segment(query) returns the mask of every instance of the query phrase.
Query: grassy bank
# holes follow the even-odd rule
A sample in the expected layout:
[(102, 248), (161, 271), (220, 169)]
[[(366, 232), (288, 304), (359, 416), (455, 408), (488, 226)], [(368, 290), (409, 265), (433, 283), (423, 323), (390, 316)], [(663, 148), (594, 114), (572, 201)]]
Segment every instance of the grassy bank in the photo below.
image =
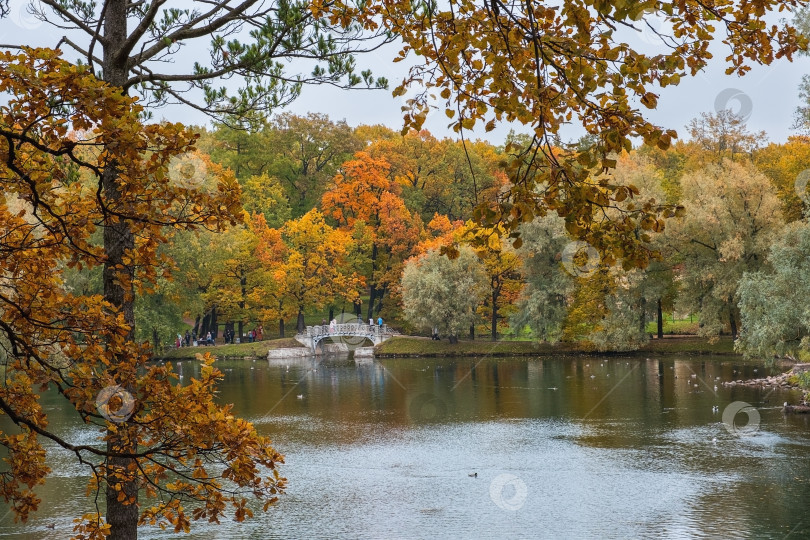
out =
[(281, 338), (279, 339), (267, 340), (251, 343), (230, 344), (224, 345), (192, 347), (185, 347), (178, 349), (171, 349), (162, 354), (156, 356), (156, 358), (167, 359), (185, 359), (194, 358), (197, 353), (203, 354), (207, 352), (219, 357), (266, 357), (268, 351), (273, 349), (301, 347), (303, 346), (292, 338)]
[[(376, 357), (422, 357), (445, 356), (530, 356), (572, 354), (598, 354), (593, 351), (585, 350), (577, 343), (562, 343), (552, 344), (527, 341), (510, 341), (462, 340), (455, 344), (450, 344), (447, 340), (435, 341), (426, 338), (402, 336), (393, 338), (376, 347), (375, 352)], [(271, 349), (302, 347), (303, 346), (292, 338), (282, 338), (252, 343), (171, 349), (155, 357), (163, 359), (193, 359), (197, 353), (203, 354), (207, 352), (219, 357), (265, 357)], [(688, 355), (733, 354), (733, 344), (730, 338), (724, 338), (713, 344), (702, 338), (687, 336), (652, 340), (637, 352), (641, 354), (677, 354)]]
[[(374, 355), (379, 357), (438, 356), (526, 356), (564, 354), (598, 354), (593, 351), (583, 349), (578, 343), (561, 343), (553, 344), (524, 341), (473, 341), (463, 340), (456, 344), (450, 344), (447, 340), (435, 341), (426, 338), (410, 337), (395, 337), (376, 347)], [(705, 339), (693, 337), (672, 337), (661, 340), (652, 340), (637, 352), (641, 354), (674, 354), (695, 355), (718, 354), (734, 354), (731, 338), (724, 338), (715, 343), (710, 343)]]

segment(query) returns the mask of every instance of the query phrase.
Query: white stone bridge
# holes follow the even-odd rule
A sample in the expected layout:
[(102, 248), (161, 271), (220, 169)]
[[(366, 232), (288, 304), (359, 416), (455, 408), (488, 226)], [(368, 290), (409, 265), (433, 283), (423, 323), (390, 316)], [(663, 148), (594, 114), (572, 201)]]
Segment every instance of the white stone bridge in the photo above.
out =
[(359, 348), (368, 338), (375, 346), (398, 334), (386, 325), (380, 326), (356, 322), (354, 323), (342, 323), (330, 325), (307, 326), (305, 331), (297, 334), (295, 338), (298, 342), (308, 347), (315, 353), (320, 342), (331, 338), (333, 342), (346, 344), (350, 349)]

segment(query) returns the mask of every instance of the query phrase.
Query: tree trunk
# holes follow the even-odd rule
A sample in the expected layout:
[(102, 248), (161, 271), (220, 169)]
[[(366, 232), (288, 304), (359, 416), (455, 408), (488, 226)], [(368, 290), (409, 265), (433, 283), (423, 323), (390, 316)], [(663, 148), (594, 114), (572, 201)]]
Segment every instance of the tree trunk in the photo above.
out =
[(285, 326), (284, 319), (280, 317), (279, 322), (279, 334), (281, 338), (285, 338)]
[(243, 321), (241, 320), (239, 320), (237, 324), (238, 332), (237, 337), (239, 337), (241, 342), (241, 338), (243, 337)]
[[(369, 286), (370, 297), (369, 298), (368, 310), (367, 319), (373, 319), (373, 309), (377, 291), (376, 284), (377, 283), (371, 282)], [(376, 244), (372, 244), (371, 264), (372, 269), (371, 278), (372, 280), (376, 269), (376, 265), (378, 252)]]
[(470, 325), (469, 330), (469, 336), (471, 340), (474, 340), (475, 338), (475, 325), (474, 323)]
[(192, 331), (194, 335), (194, 336), (199, 337), (200, 323), (200, 315), (195, 316), (195, 323)]
[(214, 305), (211, 311), (211, 320), (210, 324), (211, 326), (210, 330), (212, 335), (212, 339), (215, 341), (218, 335), (217, 307)]
[(358, 299), (354, 304), (354, 311), (356, 316), (359, 317), (362, 315), (362, 302)]
[(331, 322), (334, 318), (334, 307), (332, 306), (329, 307), (328, 321), (330, 321)]
[(640, 308), (640, 313), (639, 330), (642, 335), (646, 334), (646, 298), (642, 297), (640, 300), (641, 305)]
[(305, 331), (305, 324), (303, 310), (299, 309), (298, 315), (297, 318), (297, 331), (300, 333)]
[(368, 308), (367, 315), (367, 319), (373, 319), (373, 311), (374, 301), (376, 297), (376, 287), (372, 284), (370, 287), (370, 292)]
[[(137, 539), (138, 507), (138, 485), (136, 469), (132, 458), (107, 457), (106, 520), (110, 527), (109, 540), (133, 540)], [(123, 318), (130, 330), (125, 339), (130, 342), (134, 341), (135, 330), (134, 307), (134, 290), (131, 284), (124, 288), (116, 277), (118, 267), (132, 275), (134, 269), (124, 264), (124, 251), (134, 249), (134, 239), (129, 222), (124, 219), (105, 225), (103, 239), (106, 258), (103, 270), (103, 297)], [(127, 79), (127, 57), (118, 54), (118, 49), (127, 39), (127, 0), (110, 0), (105, 4), (103, 59), (102, 78), (113, 87), (122, 87)], [(136, 442), (128, 442), (133, 426), (126, 422), (117, 425), (115, 431), (107, 429), (107, 451), (111, 453), (127, 453), (136, 451)], [(120, 187), (120, 179), (115, 163), (108, 163), (102, 175), (102, 190), (107, 203), (115, 207), (122, 202), (123, 196)], [(115, 364), (125, 364), (129, 359), (122, 355), (115, 355), (111, 372), (116, 372)], [(127, 391), (134, 392), (132, 381), (118, 381)], [(119, 502), (119, 491), (116, 487), (127, 496)], [(127, 205), (121, 205), (125, 212)]]
[(663, 339), (663, 325), (662, 306), (662, 302), (660, 297), (657, 302), (657, 335), (658, 339)]
[(245, 303), (246, 293), (246, 286), (247, 282), (246, 275), (244, 268), (240, 268), (240, 276), (241, 298), (239, 303), (240, 313), (240, 319), (238, 322), (238, 329), (239, 333), (238, 337), (241, 339), (243, 331), (243, 319), (245, 315), (244, 311), (246, 302)]
[(738, 332), (737, 322), (736, 322), (733, 305), (729, 301), (729, 315), (730, 325), (732, 340), (736, 340)]
[(458, 342), (458, 338), (455, 334), (451, 334), (449, 337), (449, 340), (451, 344), (457, 344)]
[(497, 303), (499, 291), (493, 287), (491, 299), (492, 303), (491, 310), (491, 341), (497, 341), (497, 322), (498, 316)]
[(230, 335), (234, 336), (233, 331), (234, 333), (234, 323), (231, 321), (230, 321), (225, 324), (225, 332), (231, 331), (229, 332), (233, 333)]
[(198, 335), (199, 338), (204, 338), (209, 330), (211, 314), (210, 310), (203, 316), (201, 329)]

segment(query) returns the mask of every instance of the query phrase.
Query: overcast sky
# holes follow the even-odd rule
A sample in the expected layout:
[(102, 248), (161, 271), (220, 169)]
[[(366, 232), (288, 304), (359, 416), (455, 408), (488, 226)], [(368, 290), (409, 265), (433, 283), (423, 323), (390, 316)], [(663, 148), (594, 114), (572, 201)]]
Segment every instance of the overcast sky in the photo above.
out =
[[(810, 73), (810, 57), (797, 57), (793, 63), (778, 61), (770, 66), (755, 68), (743, 78), (725, 75), (724, 48), (715, 45), (712, 49), (716, 58), (706, 71), (693, 78), (683, 78), (680, 85), (661, 91), (657, 111), (644, 110), (649, 119), (665, 127), (676, 129), (682, 138), (687, 135), (684, 125), (702, 112), (714, 112), (717, 108), (729, 107), (748, 116), (749, 129), (754, 131), (764, 130), (772, 141), (782, 142), (795, 133), (791, 128), (794, 112), (799, 103), (798, 88), (803, 74)], [(391, 86), (389, 90), (362, 90), (342, 91), (330, 86), (305, 88), (303, 95), (288, 109), (297, 114), (316, 112), (328, 114), (333, 120), (345, 120), (352, 126), (363, 124), (383, 124), (398, 130), (402, 125), (402, 98), (392, 98), (391, 91), (401, 80), (408, 66), (391, 62), (396, 52), (395, 46), (357, 59), (360, 69), (370, 67), (376, 76), (387, 76)], [(53, 46), (63, 32), (33, 19), (23, 11), (28, 0), (11, 0), (11, 17), (0, 20), (0, 43), (25, 44), (40, 46)], [(208, 123), (205, 116), (187, 108), (166, 108), (155, 112), (157, 117), (192, 124)], [(653, 53), (662, 46), (652, 32), (630, 32), (621, 38), (636, 48)], [(448, 121), (441, 110), (428, 116), (425, 126), (436, 136), (456, 136), (447, 126)], [(503, 125), (487, 135), (482, 130), (469, 136), (485, 138), (496, 144), (502, 143), (511, 126), (520, 131), (520, 126)], [(564, 138), (571, 140), (583, 134), (581, 129), (573, 126), (561, 133)], [(666, 30), (666, 23), (652, 19), (653, 26)], [(69, 60), (76, 54), (66, 54)]]

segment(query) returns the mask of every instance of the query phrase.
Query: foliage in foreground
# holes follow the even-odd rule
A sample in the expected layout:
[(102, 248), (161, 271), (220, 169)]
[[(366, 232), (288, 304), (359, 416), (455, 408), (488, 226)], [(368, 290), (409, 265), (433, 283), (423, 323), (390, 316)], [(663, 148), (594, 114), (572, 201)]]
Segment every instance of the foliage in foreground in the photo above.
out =
[[(167, 171), (176, 155), (193, 151), (194, 136), (178, 124), (142, 125), (135, 101), (93, 77), (86, 68), (71, 65), (49, 50), (27, 50), (20, 54), (0, 54), (0, 90), (11, 98), (0, 110), (0, 164), (3, 188), (0, 212), (2, 282), (0, 336), (4, 351), (0, 409), (15, 427), (0, 434), (0, 443), (7, 451), (8, 470), (0, 474), (0, 495), (23, 521), (39, 506), (35, 488), (49, 476), (43, 437), (73, 453), (89, 474), (89, 494), (103, 494), (137, 513), (138, 521), (188, 531), (190, 519), (220, 520), (230, 506), (239, 521), (250, 515), (249, 497), (269, 506), (286, 485), (275, 467), (284, 460), (250, 423), (232, 416), (230, 406), (215, 403), (216, 385), (222, 375), (205, 356), (200, 378), (180, 386), (170, 366), (147, 365), (148, 349), (135, 343), (123, 313), (97, 294), (82, 295), (64, 286), (66, 268), (94, 269), (109, 259), (98, 243), (97, 231), (114, 244), (116, 224), (127, 223), (134, 243), (124, 250), (124, 263), (109, 269), (106, 277), (142, 293), (170, 276), (171, 262), (157, 252), (174, 229), (221, 228), (233, 224), (239, 191), (233, 176), (220, 170), (214, 192), (178, 184)], [(98, 430), (99, 444), (78, 444), (60, 437), (49, 426), (48, 415), (38, 401), (41, 391), (57, 392), (82, 422)], [(99, 509), (79, 520), (75, 530), (79, 537), (99, 538), (111, 532)], [(106, 183), (103, 170), (114, 167), (118, 181)]]

